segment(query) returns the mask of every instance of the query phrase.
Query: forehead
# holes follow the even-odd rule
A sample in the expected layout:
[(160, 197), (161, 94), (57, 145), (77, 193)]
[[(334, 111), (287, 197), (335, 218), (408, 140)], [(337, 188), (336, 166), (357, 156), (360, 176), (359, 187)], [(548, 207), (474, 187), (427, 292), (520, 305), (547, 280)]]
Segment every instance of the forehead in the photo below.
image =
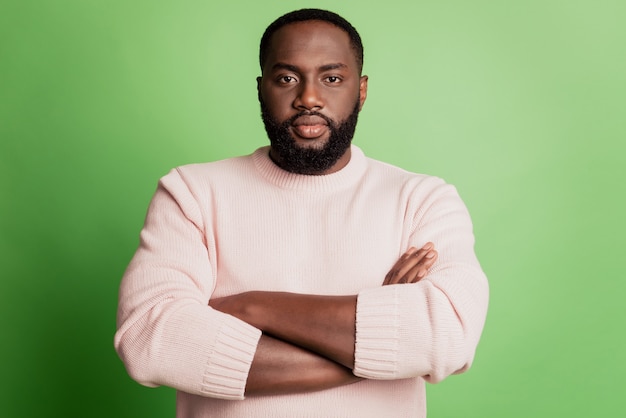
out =
[(299, 66), (304, 65), (323, 65), (331, 63), (340, 63), (356, 70), (357, 66), (355, 54), (351, 46), (349, 35), (343, 30), (327, 22), (313, 20), (309, 21), (292, 23), (282, 27), (273, 34), (270, 40), (265, 68), (270, 68), (276, 63), (282, 63)]

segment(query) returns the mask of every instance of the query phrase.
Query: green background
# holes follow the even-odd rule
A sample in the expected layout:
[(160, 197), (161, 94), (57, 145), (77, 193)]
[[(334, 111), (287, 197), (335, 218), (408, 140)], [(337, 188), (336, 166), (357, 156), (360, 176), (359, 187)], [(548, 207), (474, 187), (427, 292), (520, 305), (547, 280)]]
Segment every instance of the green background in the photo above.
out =
[(159, 177), (176, 165), (246, 154), (267, 143), (260, 119), (255, 87), (258, 41), (266, 25), (283, 12), (304, 6), (329, 8), (347, 17), (361, 32), (365, 46), (365, 71), (370, 77), (369, 94), (354, 141), (370, 156), (415, 171), (441, 176), (458, 187), (474, 218), (478, 255), (491, 282), (490, 311), (473, 369), (429, 388), (429, 417), (614, 417), (626, 410), (625, 268), (626, 64), (626, 2), (601, 0), (466, 1), (462, 0), (337, 2), (96, 0), (0, 1), (0, 336), (0, 414), (4, 417), (173, 417), (175, 392), (168, 388), (149, 389), (136, 384), (127, 375), (113, 348), (117, 291), (121, 276), (137, 245), (144, 214)]

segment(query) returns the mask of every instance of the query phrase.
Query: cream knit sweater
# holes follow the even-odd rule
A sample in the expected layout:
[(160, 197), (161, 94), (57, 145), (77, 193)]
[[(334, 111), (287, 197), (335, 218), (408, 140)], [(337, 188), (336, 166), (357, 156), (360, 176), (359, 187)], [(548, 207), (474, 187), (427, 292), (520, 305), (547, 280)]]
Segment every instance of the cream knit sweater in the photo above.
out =
[[(325, 176), (303, 176), (281, 170), (269, 159), (267, 146), (248, 156), (177, 168), (161, 179), (149, 209), (138, 249), (125, 274), (121, 284), (115, 346), (131, 377), (148, 386), (165, 385), (178, 389), (177, 410), (180, 417), (425, 417), (425, 381), (435, 382), (470, 367), (485, 319), (488, 299), (488, 284), (473, 251), (474, 240), (470, 218), (454, 187), (437, 178), (413, 173), (367, 158), (353, 145), (351, 161), (341, 171)], [(208, 307), (208, 299), (251, 290), (282, 291), (311, 294), (358, 295), (354, 374), (368, 379), (351, 385), (308, 394), (244, 398), (246, 379), (261, 331), (237, 319)], [(418, 283), (381, 286), (387, 272), (408, 246), (420, 247), (431, 240), (440, 254), (429, 275)]]

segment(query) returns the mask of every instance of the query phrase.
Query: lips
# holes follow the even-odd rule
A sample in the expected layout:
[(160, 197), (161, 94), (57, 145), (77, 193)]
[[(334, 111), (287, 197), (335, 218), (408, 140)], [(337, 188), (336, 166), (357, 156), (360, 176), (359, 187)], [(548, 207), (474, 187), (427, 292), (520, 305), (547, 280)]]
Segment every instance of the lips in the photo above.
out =
[(296, 134), (301, 137), (307, 139), (313, 139), (317, 138), (321, 136), (327, 131), (328, 125), (325, 119), (319, 116), (311, 115), (306, 115), (298, 117), (292, 124), (292, 127)]

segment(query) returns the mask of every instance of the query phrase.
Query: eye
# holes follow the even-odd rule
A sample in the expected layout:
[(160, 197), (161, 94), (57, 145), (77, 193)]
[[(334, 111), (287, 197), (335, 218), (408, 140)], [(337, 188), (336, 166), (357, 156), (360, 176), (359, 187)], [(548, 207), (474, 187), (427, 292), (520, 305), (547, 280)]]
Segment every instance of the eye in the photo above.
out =
[(292, 76), (288, 75), (283, 75), (285, 76), (281, 76), (278, 78), (278, 82), (282, 84), (288, 84), (297, 82), (296, 78)]
[(325, 80), (329, 83), (333, 84), (341, 82), (341, 78), (337, 76), (327, 76)]

